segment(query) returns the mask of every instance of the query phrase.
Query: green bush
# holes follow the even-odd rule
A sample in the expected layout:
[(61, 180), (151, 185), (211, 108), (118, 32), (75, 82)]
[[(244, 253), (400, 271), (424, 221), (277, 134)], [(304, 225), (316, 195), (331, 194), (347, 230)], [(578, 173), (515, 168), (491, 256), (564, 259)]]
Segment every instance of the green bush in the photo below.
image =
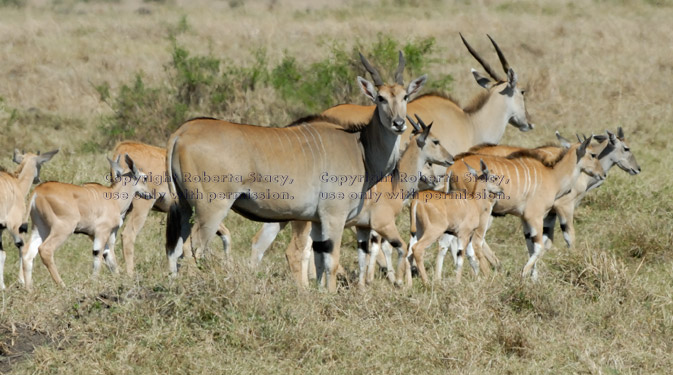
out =
[[(379, 35), (376, 42), (370, 46), (357, 45), (350, 50), (334, 44), (326, 58), (306, 65), (287, 53), (277, 65), (269, 64), (265, 48), (252, 49), (253, 63), (247, 66), (238, 66), (210, 54), (201, 56), (195, 55), (176, 41), (174, 32), (170, 32), (171, 50), (171, 60), (166, 68), (168, 78), (166, 83), (157, 87), (148, 87), (143, 79), (142, 73), (138, 73), (132, 83), (122, 86), (116, 94), (110, 92), (110, 87), (105, 83), (95, 86), (101, 99), (109, 104), (115, 113), (105, 119), (101, 127), (105, 137), (102, 143), (108, 146), (117, 141), (129, 138), (160, 145), (179, 125), (190, 117), (198, 116), (231, 117), (254, 117), (247, 120), (274, 119), (274, 123), (322, 111), (333, 105), (350, 102), (361, 103), (365, 101), (356, 84), (356, 76), (368, 76), (359, 59), (359, 51), (363, 52), (379, 69), (385, 80), (391, 81), (398, 64), (398, 50), (404, 51), (406, 61), (405, 76), (416, 77), (423, 73), (432, 62), (430, 58), (435, 45), (435, 38), (427, 38), (402, 44), (392, 38)], [(254, 98), (265, 105), (269, 99), (272, 105), (260, 112), (252, 103), (241, 109), (241, 103), (247, 103), (250, 93), (264, 88), (264, 102), (261, 97)], [(454, 78), (448, 75), (439, 78), (430, 77), (430, 88), (436, 90), (449, 90)], [(183, 17), (178, 28), (183, 32), (189, 29), (187, 22)], [(233, 114), (232, 110), (242, 110), (248, 112)], [(268, 96), (268, 89), (276, 95)], [(279, 98), (283, 103), (274, 104)], [(238, 107), (232, 107), (232, 103), (238, 103)]]

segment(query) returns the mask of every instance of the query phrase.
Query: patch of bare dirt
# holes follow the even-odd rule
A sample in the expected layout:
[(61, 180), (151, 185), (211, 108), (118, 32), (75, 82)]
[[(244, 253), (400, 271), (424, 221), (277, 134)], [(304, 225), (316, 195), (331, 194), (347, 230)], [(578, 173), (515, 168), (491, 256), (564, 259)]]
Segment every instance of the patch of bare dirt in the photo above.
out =
[(39, 346), (52, 343), (52, 340), (46, 333), (35, 330), (27, 326), (21, 325), (13, 325), (9, 327), (0, 327), (0, 374), (9, 374), (14, 366), (21, 361), (34, 352), (35, 348)]

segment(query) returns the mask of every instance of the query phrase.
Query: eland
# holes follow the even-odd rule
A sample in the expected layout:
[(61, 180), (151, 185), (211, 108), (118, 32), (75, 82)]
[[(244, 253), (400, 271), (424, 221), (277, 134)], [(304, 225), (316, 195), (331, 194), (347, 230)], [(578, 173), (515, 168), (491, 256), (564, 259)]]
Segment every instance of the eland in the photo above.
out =
[[(295, 220), (312, 221), (311, 236), (319, 284), (324, 272), (328, 290), (336, 291), (336, 272), (339, 262), (341, 238), (345, 222), (357, 216), (363, 206), (365, 194), (375, 184), (393, 171), (399, 159), (400, 136), (406, 129), (407, 101), (418, 92), (426, 80), (426, 75), (413, 80), (406, 89), (403, 85), (404, 58), (401, 51), (394, 84), (385, 85), (377, 70), (361, 55), (361, 61), (371, 74), (374, 84), (361, 77), (356, 78), (360, 89), (377, 107), (368, 122), (359, 126), (344, 128), (328, 117), (321, 116), (286, 128), (273, 128), (239, 124), (213, 119), (195, 119), (185, 123), (168, 139), (166, 164), (171, 178), (169, 189), (177, 195), (178, 201), (171, 206), (168, 216), (166, 247), (170, 272), (175, 275), (183, 244), (191, 232), (193, 247), (198, 250), (206, 246), (230, 210), (256, 221), (274, 222)], [(398, 275), (405, 271), (398, 268)]]
[(0, 170), (0, 290), (5, 289), (4, 278), (4, 265), (6, 256), (2, 243), (2, 234), (4, 229), (8, 229), (14, 240), (15, 245), (19, 251), (19, 281), (24, 283), (24, 276), (21, 262), (23, 254), (24, 241), (22, 233), (27, 232), (28, 223), (24, 221), (26, 214), (26, 198), (32, 185), (40, 182), (39, 175), (41, 166), (52, 158), (60, 150), (56, 150), (42, 154), (23, 153), (16, 149), (14, 149), (13, 162), (19, 165), (13, 174)]

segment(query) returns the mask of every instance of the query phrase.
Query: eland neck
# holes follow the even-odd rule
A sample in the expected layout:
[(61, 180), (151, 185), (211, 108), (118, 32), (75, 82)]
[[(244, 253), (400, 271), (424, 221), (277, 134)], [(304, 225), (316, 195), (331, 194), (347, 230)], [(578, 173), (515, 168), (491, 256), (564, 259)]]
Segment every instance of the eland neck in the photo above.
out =
[(37, 168), (36, 161), (33, 157), (29, 159), (25, 160), (23, 165), (18, 168), (15, 174), (18, 181), (18, 185), (21, 193), (23, 197), (27, 196), (36, 174)]
[(577, 148), (581, 145), (577, 144), (569, 148), (561, 160), (552, 167), (552, 174), (554, 175), (557, 188), (557, 197), (561, 196), (571, 189), (577, 180), (581, 172), (581, 169), (577, 159)]
[[(398, 167), (400, 173), (409, 176), (417, 176), (422, 169), (425, 163), (425, 159), (422, 154), (422, 150), (418, 146), (414, 137), (409, 142), (407, 147), (400, 157)], [(408, 178), (402, 180), (398, 186), (401, 188), (404, 193), (406, 198), (418, 190), (418, 178)]]
[(395, 134), (385, 128), (380, 120), (378, 107), (374, 113), (370, 122), (361, 132), (360, 139), (363, 149), (366, 176), (365, 191), (370, 189), (373, 186), (381, 179), (393, 171), (400, 157), (399, 152), (400, 135)]
[(138, 182), (132, 180), (126, 181), (127, 176), (122, 176), (122, 180), (114, 183), (108, 188), (114, 193), (119, 193), (118, 197), (120, 198), (116, 200), (119, 209), (120, 215), (123, 217), (129, 209), (131, 205), (136, 194), (137, 189), (134, 183)]
[(499, 143), (505, 132), (510, 116), (504, 97), (494, 90), (486, 94), (482, 94), (488, 97), (482, 98), (483, 104), (473, 111), (467, 110), (466, 115), (473, 128), (473, 136), (472, 145), (483, 143), (491, 143), (495, 144)]

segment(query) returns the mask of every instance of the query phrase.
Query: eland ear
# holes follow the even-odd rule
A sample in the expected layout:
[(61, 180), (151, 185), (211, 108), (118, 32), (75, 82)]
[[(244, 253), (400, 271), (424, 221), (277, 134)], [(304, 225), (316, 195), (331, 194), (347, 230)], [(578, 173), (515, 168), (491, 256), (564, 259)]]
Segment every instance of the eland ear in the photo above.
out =
[(372, 102), (376, 103), (376, 99), (378, 95), (378, 93), (375, 86), (369, 81), (359, 76), (357, 77), (358, 85), (361, 90)]
[(511, 68), (509, 68), (507, 72), (508, 84), (511, 88), (515, 88), (518, 82), (518, 77), (514, 70)]
[(126, 164), (132, 172), (135, 178), (136, 177), (137, 178), (140, 174), (139, 170), (136, 164), (128, 154), (124, 154)]
[(463, 158), (463, 162), (468, 170), (469, 173), (476, 177), (478, 177), (478, 175), (477, 171), (465, 162)]
[(625, 137), (624, 132), (622, 128), (623, 127), (618, 127), (617, 137), (621, 140), (624, 140)]
[(445, 194), (449, 194), (451, 189), (450, 186), (451, 186), (451, 182), (453, 171), (454, 170), (449, 170), (449, 172), (447, 176), (445, 186), (445, 190), (444, 192)]
[(578, 160), (582, 158), (585, 155), (587, 146), (588, 146), (591, 141), (593, 137), (592, 136), (585, 139), (578, 148), (577, 151), (577, 156)]
[(482, 173), (483, 174), (486, 176), (488, 176), (490, 173), (486, 165), (483, 160), (484, 159), (480, 159), (480, 162)]
[(108, 161), (110, 165), (112, 172), (113, 181), (116, 181), (120, 179), (123, 174), (123, 170), (121, 166), (119, 164), (119, 158), (117, 158), (117, 162), (109, 158), (107, 158)]
[(50, 151), (43, 154), (38, 157), (37, 162), (38, 164), (42, 164), (52, 159), (55, 154), (59, 152), (60, 149), (55, 149), (57, 150)]
[(13, 157), (13, 162), (17, 164), (20, 164), (23, 160), (23, 153), (22, 153), (17, 149), (15, 147)]
[(489, 78), (481, 75), (479, 72), (474, 69), (470, 69), (477, 83), (482, 87), (486, 89), (490, 88), (493, 81)]
[(560, 135), (561, 134), (557, 131), (556, 130), (555, 134), (562, 147), (566, 149), (570, 148), (571, 144), (571, 142), (567, 139)]
[(411, 98), (413, 95), (417, 94), (424, 85), (427, 80), (427, 74), (422, 75), (422, 76), (411, 81), (407, 88), (406, 92), (407, 94), (407, 99)]

